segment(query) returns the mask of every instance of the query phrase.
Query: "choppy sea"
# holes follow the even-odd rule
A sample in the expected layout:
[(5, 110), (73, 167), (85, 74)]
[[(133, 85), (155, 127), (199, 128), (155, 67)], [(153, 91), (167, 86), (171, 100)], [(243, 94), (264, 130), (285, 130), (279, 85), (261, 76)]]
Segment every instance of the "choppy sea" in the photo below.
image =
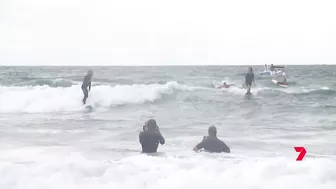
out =
[[(0, 67), (0, 189), (7, 189), (300, 189), (336, 189), (336, 66), (286, 66), (288, 88), (280, 87), (271, 82), (271, 78), (257, 76), (264, 66), (253, 66), (256, 77), (256, 84), (251, 91), (254, 95), (251, 99), (244, 98), (245, 90), (242, 86), (247, 66), (162, 66), (158, 67)], [(151, 156), (142, 154), (138, 136), (145, 121), (151, 118), (155, 118), (166, 141), (166, 145), (159, 146), (158, 154)], [(220, 154), (196, 153), (191, 150), (207, 133), (207, 128), (213, 124), (218, 130), (218, 136), (232, 149), (230, 154)], [(83, 95), (80, 87), (82, 80), (88, 69), (94, 69), (92, 88), (87, 103), (94, 108), (88, 109), (81, 104)], [(298, 154), (294, 149), (295, 145), (305, 147), (307, 153), (302, 161), (296, 161)], [(223, 81), (236, 85), (227, 89), (215, 88)]]

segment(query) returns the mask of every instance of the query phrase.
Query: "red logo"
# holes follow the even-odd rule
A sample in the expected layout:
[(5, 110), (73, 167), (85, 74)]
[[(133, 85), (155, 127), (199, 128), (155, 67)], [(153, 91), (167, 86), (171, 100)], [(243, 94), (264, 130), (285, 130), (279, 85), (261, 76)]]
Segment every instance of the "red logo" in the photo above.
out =
[(299, 152), (299, 154), (296, 160), (297, 161), (303, 161), (301, 160), (305, 157), (306, 153), (306, 149), (303, 147), (294, 147), (295, 151), (298, 152)]

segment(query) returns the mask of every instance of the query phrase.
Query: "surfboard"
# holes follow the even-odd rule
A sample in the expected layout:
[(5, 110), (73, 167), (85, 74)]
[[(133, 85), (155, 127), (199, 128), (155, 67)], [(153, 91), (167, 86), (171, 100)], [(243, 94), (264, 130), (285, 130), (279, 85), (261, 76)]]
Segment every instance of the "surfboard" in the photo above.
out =
[(248, 100), (251, 100), (253, 96), (253, 94), (251, 93), (245, 93), (245, 94), (244, 98)]
[(278, 84), (279, 81), (278, 81), (274, 79), (272, 79), (272, 82), (277, 85), (283, 87), (287, 88), (289, 86), (287, 85)]
[(93, 106), (89, 105), (84, 105), (85, 109), (89, 110), (93, 110)]
[(228, 84), (225, 88), (223, 85), (216, 88), (221, 89), (227, 89), (235, 85), (233, 84)]

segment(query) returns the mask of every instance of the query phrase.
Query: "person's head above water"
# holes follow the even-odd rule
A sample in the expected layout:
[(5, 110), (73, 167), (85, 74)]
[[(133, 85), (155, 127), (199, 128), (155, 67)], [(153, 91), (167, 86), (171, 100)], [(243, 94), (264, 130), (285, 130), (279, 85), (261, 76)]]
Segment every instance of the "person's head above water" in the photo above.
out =
[(248, 69), (249, 73), (252, 73), (253, 71), (252, 67), (249, 67)]
[(223, 85), (227, 85), (226, 82), (223, 82)]
[(156, 130), (158, 127), (156, 121), (153, 119), (151, 119), (146, 122), (146, 126), (148, 131), (156, 131)]
[(214, 137), (218, 136), (217, 135), (217, 130), (215, 126), (210, 126), (208, 129), (208, 135)]
[(91, 76), (93, 75), (93, 71), (92, 70), (88, 70), (88, 73), (87, 74)]

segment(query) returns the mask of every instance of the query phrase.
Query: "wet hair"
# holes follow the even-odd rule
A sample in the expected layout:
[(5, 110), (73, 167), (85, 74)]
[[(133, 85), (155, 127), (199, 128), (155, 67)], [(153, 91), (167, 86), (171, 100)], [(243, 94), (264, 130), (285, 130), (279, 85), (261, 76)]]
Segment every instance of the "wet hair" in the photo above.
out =
[(217, 130), (215, 126), (210, 126), (208, 129), (208, 135), (211, 136), (217, 136)]
[(146, 124), (147, 129), (151, 131), (155, 131), (158, 126), (157, 125), (156, 121), (153, 119), (151, 119), (147, 121)]

